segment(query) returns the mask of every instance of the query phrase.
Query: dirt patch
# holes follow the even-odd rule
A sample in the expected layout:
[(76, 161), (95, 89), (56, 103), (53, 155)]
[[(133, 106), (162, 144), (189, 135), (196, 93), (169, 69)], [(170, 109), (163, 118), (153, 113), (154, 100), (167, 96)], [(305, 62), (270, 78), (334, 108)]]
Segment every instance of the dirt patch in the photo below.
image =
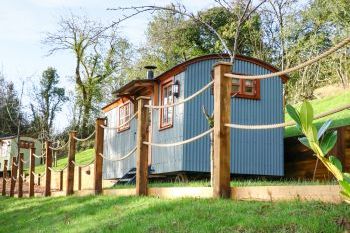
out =
[[(23, 182), (23, 194), (28, 194), (29, 192), (29, 182)], [(34, 185), (34, 192), (37, 193), (43, 193), (45, 189), (46, 188), (36, 185)], [(9, 195), (10, 191), (10, 181), (6, 183), (6, 195)], [(2, 192), (3, 183), (3, 179), (4, 178), (0, 177), (0, 196)], [(15, 195), (18, 194), (18, 183), (17, 181), (15, 185), (15, 189), (14, 191)]]

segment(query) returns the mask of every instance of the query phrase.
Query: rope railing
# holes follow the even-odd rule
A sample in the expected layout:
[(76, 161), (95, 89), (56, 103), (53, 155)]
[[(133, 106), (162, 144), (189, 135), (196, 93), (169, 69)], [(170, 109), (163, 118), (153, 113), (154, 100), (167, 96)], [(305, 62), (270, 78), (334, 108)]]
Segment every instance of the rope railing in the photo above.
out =
[(12, 180), (17, 181), (17, 178), (13, 177), (11, 177)]
[(214, 81), (211, 81), (205, 86), (201, 89), (190, 96), (179, 101), (175, 103), (163, 105), (157, 105), (159, 106), (151, 105), (145, 105), (145, 107), (153, 109), (160, 109), (164, 108), (173, 107), (184, 103), (189, 101), (190, 100), (194, 98), (209, 88), (213, 85)]
[(136, 147), (129, 152), (129, 153), (122, 157), (117, 159), (113, 159), (105, 157), (105, 156), (101, 153), (98, 154), (104, 159), (115, 162), (120, 161), (121, 161), (127, 158), (131, 155), (136, 151), (137, 147)]
[(79, 164), (74, 161), (71, 161), (74, 165), (75, 166), (82, 168), (87, 167), (94, 163), (95, 161), (95, 159), (91, 159), (93, 160), (86, 164)]
[(50, 149), (56, 151), (64, 149), (69, 143), (70, 140), (68, 140), (65, 144), (60, 147), (54, 147), (56, 148), (52, 147), (49, 147)]
[(137, 115), (138, 114), (137, 112), (131, 116), (127, 121), (120, 125), (116, 127), (110, 127), (103, 125), (101, 125), (99, 126), (105, 129), (112, 130), (118, 129), (117, 130), (125, 126), (131, 122)]
[(41, 156), (34, 154), (32, 155), (36, 158), (43, 158), (45, 154), (39, 155)]
[(201, 138), (212, 132), (213, 132), (214, 129), (212, 128), (192, 138), (182, 141), (174, 143), (162, 144), (149, 142), (145, 142), (144, 140), (143, 144), (158, 147), (170, 147), (182, 145), (192, 142)]
[(294, 67), (287, 69), (283, 71), (276, 72), (262, 75), (241, 75), (229, 73), (225, 73), (225, 77), (240, 79), (255, 80), (260, 79), (264, 79), (279, 76), (285, 75), (294, 71), (295, 71), (299, 70), (316, 62), (324, 58), (333, 53), (339, 49), (350, 43), (350, 37), (348, 37), (336, 45), (325, 52), (321, 54), (310, 60), (300, 64)]
[[(273, 124), (261, 125), (251, 125), (231, 124), (225, 124), (225, 126), (232, 128), (241, 129), (254, 130), (263, 129), (267, 129), (284, 128), (284, 127), (296, 125), (297, 124), (293, 121), (289, 121), (289, 122)], [(344, 110), (349, 109), (350, 111), (350, 104), (349, 104), (342, 106), (326, 112), (319, 114), (314, 117), (314, 120), (316, 120), (324, 117), (330, 115), (337, 113)]]
[(96, 131), (96, 129), (93, 133), (86, 138), (82, 139), (76, 137), (72, 137), (76, 140), (82, 142), (89, 140), (91, 138), (93, 137), (91, 136), (95, 136), (94, 135)]
[(6, 182), (10, 182), (11, 180), (11, 178), (3, 178)]
[(61, 172), (65, 170), (68, 166), (68, 164), (66, 164), (63, 168), (59, 169), (56, 169), (52, 167), (48, 167), (49, 170), (53, 172)]
[(27, 160), (27, 161), (23, 159), (20, 160), (25, 164), (26, 164), (30, 161)]
[(45, 172), (42, 174), (38, 174), (34, 172), (32, 172), (33, 175), (39, 178), (41, 178), (46, 175), (46, 172)]

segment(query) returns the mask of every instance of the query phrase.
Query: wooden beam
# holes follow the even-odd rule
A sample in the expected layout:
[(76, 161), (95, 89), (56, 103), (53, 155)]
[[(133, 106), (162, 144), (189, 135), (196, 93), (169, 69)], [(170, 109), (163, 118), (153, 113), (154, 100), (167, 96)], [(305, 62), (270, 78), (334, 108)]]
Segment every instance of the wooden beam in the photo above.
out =
[(59, 172), (59, 178), (60, 176), (59, 181), (59, 191), (63, 191), (63, 170)]
[(23, 164), (24, 154), (22, 153), (21, 152), (19, 157), (18, 164), (18, 198), (24, 197), (23, 196)]
[(230, 78), (224, 76), (225, 73), (230, 73), (232, 70), (232, 64), (227, 62), (219, 62), (214, 65), (214, 169), (213, 173), (214, 178), (213, 187), (213, 197), (219, 197), (230, 198), (230, 129), (224, 125), (231, 122), (231, 96), (232, 82)]
[(6, 182), (7, 176), (7, 170), (8, 160), (4, 160), (3, 174), (3, 178), (2, 191), (2, 196), (6, 196), (6, 188), (7, 180)]
[(74, 174), (75, 166), (73, 162), (72, 161), (76, 162), (75, 161), (76, 143), (76, 142), (74, 138), (76, 137), (77, 133), (76, 131), (71, 131), (69, 134), (69, 146), (68, 157), (67, 176), (67, 183), (66, 194), (67, 196), (70, 195), (74, 194)]
[(46, 196), (50, 196), (51, 194), (51, 170), (50, 170), (52, 167), (52, 150), (50, 149), (51, 145), (51, 142), (47, 141), (45, 143), (46, 155), (46, 159), (45, 174), (45, 191), (44, 195)]
[(94, 186), (95, 194), (101, 194), (102, 192), (102, 178), (103, 160), (102, 156), (100, 154), (104, 155), (103, 154), (104, 133), (104, 128), (101, 127), (106, 125), (105, 124), (105, 118), (97, 118), (96, 120), (95, 127), (96, 131), (95, 136), (95, 153), (94, 174)]
[(16, 157), (12, 157), (11, 178), (10, 193), (10, 197), (13, 197), (14, 195), (15, 186), (17, 178), (16, 179), (17, 175), (17, 171), (18, 163), (16, 166), (16, 161), (17, 161)]
[(147, 195), (148, 175), (148, 145), (143, 144), (144, 141), (148, 141), (148, 130), (149, 120), (148, 122), (149, 114), (149, 109), (143, 106), (149, 103), (150, 97), (140, 97), (136, 100), (138, 100), (138, 106), (137, 127), (136, 156), (137, 160), (136, 165), (136, 193), (138, 196), (143, 195)]
[(29, 197), (33, 197), (34, 195), (34, 174), (33, 174), (35, 171), (35, 158), (34, 156), (35, 152), (35, 148), (31, 147), (33, 148), (30, 148), (29, 169)]
[(80, 167), (78, 167), (78, 190), (81, 190), (82, 184), (82, 168)]

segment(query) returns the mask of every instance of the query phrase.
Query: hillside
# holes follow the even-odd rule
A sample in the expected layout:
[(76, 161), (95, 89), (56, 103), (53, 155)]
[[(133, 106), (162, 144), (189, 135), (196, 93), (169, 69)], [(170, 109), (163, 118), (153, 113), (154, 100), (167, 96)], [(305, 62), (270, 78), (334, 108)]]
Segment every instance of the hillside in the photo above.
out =
[[(87, 150), (76, 153), (75, 158), (77, 163), (80, 164), (84, 164), (88, 163), (93, 160), (94, 154), (94, 149), (87, 149)], [(56, 169), (62, 169), (67, 163), (67, 156), (65, 156), (57, 160), (57, 167), (53, 167)], [(45, 165), (38, 165), (37, 167), (36, 165), (35, 172), (38, 173), (43, 173), (45, 170)]]
[[(314, 109), (314, 115), (319, 114), (350, 103), (350, 91), (346, 91), (336, 95), (335, 95), (321, 99), (314, 100), (310, 101)], [(346, 125), (350, 125), (350, 110), (344, 110), (344, 111), (325, 117), (315, 121), (318, 128), (323, 124), (326, 120), (331, 119), (333, 120), (331, 128), (334, 128)], [(285, 137), (290, 137), (300, 135), (300, 133), (295, 126), (285, 128)], [(287, 122), (292, 120), (289, 115), (285, 112), (285, 121)], [(301, 104), (299, 104), (294, 107), (300, 107)]]

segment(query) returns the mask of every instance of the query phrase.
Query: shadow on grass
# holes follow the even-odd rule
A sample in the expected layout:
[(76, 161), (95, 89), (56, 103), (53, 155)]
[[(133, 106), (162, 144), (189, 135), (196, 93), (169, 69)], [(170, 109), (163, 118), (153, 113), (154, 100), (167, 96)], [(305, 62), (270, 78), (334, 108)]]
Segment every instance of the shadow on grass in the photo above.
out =
[(162, 200), (154, 198), (140, 197), (126, 197), (88, 196), (86, 197), (70, 197), (21, 199), (0, 198), (0, 232), (7, 232), (341, 232), (345, 230), (336, 224), (339, 218), (349, 218), (350, 210), (347, 205), (324, 204), (316, 202), (281, 202), (277, 203), (263, 202), (235, 202), (231, 200), (195, 199)]

